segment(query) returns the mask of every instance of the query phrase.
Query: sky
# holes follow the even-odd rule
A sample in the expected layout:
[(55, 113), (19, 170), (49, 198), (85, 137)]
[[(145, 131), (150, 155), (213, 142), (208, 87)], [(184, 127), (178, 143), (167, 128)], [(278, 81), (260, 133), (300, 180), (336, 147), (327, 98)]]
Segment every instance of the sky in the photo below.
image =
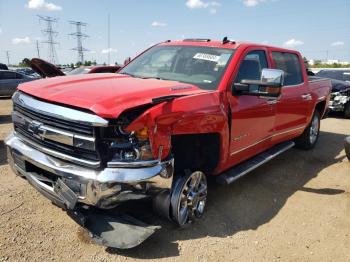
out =
[[(133, 57), (149, 46), (167, 40), (180, 40), (184, 38), (200, 38), (221, 39), (225, 36), (238, 41), (246, 41), (290, 48), (298, 50), (309, 59), (337, 59), (341, 61), (350, 61), (350, 0), (226, 0), (154, 0), (150, 1), (134, 0), (123, 1), (115, 0), (101, 0), (95, 1), (73, 0), (0, 0), (0, 62), (7, 63), (6, 51), (9, 51), (10, 63), (16, 64), (26, 57), (30, 58), (37, 57), (36, 42), (38, 40), (41, 59), (48, 59), (48, 49), (47, 44), (43, 43), (47, 38), (42, 31), (45, 27), (45, 23), (39, 20), (38, 15), (56, 17), (58, 20), (53, 29), (59, 33), (54, 39), (59, 43), (56, 47), (58, 62), (64, 64), (77, 61), (77, 53), (71, 49), (76, 47), (76, 39), (68, 34), (75, 32), (75, 27), (68, 23), (72, 20), (88, 23), (82, 31), (90, 37), (83, 39), (83, 47), (89, 50), (85, 52), (85, 60), (95, 60), (99, 63), (107, 62), (108, 52), (111, 57), (111, 62), (123, 63), (125, 57)], [(110, 18), (110, 49), (108, 45), (108, 14)]]

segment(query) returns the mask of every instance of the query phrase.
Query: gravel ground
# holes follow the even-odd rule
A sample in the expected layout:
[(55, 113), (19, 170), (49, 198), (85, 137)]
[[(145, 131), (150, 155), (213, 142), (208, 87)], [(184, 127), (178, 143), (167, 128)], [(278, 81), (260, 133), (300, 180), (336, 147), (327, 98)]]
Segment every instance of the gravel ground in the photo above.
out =
[(136, 260), (187, 261), (344, 261), (350, 261), (350, 164), (346, 158), (343, 148), (343, 140), (350, 132), (350, 120), (338, 118), (329, 118), (322, 121), (320, 139), (316, 148), (310, 151), (290, 150), (228, 187), (210, 184), (208, 208), (204, 218), (189, 228), (179, 229), (168, 223), (147, 241), (134, 249), (123, 251), (107, 248), (90, 243), (84, 232), (63, 212), (43, 197), (24, 180), (14, 175), (6, 162), (3, 140), (12, 128), (10, 114), (12, 104), (10, 100), (0, 100), (0, 257), (0, 261), (70, 261), (74, 260), (85, 261), (132, 261)]

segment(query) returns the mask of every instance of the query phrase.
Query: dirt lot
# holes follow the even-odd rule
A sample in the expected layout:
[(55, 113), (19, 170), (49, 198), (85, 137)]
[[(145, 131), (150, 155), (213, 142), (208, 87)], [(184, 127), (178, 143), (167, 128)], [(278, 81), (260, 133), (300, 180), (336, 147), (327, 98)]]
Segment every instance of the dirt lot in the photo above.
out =
[(14, 175), (6, 162), (3, 140), (12, 129), (10, 116), (11, 106), (10, 100), (0, 100), (0, 257), (0, 261), (48, 261), (69, 261), (73, 260), (90, 261), (130, 261), (139, 260), (184, 261), (341, 261), (350, 261), (350, 164), (346, 158), (343, 148), (343, 141), (346, 135), (350, 135), (350, 121), (338, 118), (329, 118), (322, 121), (321, 134), (319, 142), (315, 149), (308, 152), (292, 149), (228, 187), (222, 187), (214, 184), (210, 185), (208, 209), (204, 219), (187, 229), (179, 229), (168, 223), (150, 239), (140, 246), (132, 250), (122, 251), (107, 248), (89, 243), (81, 229), (63, 212), (39, 194), (24, 180)]

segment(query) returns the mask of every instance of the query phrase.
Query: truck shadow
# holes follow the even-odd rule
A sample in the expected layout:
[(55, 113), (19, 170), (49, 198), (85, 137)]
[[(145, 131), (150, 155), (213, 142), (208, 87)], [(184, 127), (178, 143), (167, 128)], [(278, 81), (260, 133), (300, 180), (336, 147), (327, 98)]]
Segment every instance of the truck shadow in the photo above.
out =
[(344, 113), (342, 112), (329, 112), (327, 116), (327, 117), (331, 118), (342, 119), (348, 119), (344, 117)]
[(293, 148), (229, 186), (221, 186), (211, 182), (208, 197), (207, 211), (204, 217), (188, 228), (180, 229), (170, 223), (163, 221), (161, 230), (157, 232), (148, 240), (141, 245), (131, 250), (120, 250), (109, 248), (105, 249), (109, 253), (144, 259), (152, 259), (179, 256), (179, 247), (177, 241), (204, 238), (208, 236), (225, 238), (241, 231), (254, 230), (273, 219), (285, 204), (289, 197), (299, 190), (313, 194), (324, 194), (331, 195), (344, 193), (344, 190), (329, 188), (317, 189), (305, 187), (307, 182), (318, 175), (320, 171), (331, 165), (342, 161), (346, 157), (338, 154), (343, 150), (343, 142), (346, 135), (325, 132), (321, 132), (319, 143), (312, 151), (304, 151)]
[(4, 141), (0, 140), (0, 166), (6, 164), (7, 162), (6, 145), (5, 147)]
[(0, 115), (0, 124), (7, 124), (12, 122), (12, 116), (10, 115)]

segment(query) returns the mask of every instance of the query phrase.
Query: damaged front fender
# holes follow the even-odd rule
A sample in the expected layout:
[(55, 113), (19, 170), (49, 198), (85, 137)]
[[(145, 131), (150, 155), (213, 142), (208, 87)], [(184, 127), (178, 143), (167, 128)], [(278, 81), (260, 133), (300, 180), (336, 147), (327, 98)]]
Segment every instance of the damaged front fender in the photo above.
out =
[[(223, 94), (218, 91), (213, 91), (181, 97), (160, 103), (148, 109), (127, 126), (128, 131), (137, 130), (147, 127), (149, 131), (149, 138), (152, 146), (154, 159), (159, 155), (159, 148), (163, 149), (161, 158), (163, 159), (169, 155), (171, 150), (171, 135), (194, 134), (219, 133), (222, 138), (229, 137), (228, 115), (227, 115), (228, 109), (224, 107)], [(225, 160), (228, 153), (228, 141), (222, 139), (221, 148), (220, 152), (223, 156), (219, 159)]]

